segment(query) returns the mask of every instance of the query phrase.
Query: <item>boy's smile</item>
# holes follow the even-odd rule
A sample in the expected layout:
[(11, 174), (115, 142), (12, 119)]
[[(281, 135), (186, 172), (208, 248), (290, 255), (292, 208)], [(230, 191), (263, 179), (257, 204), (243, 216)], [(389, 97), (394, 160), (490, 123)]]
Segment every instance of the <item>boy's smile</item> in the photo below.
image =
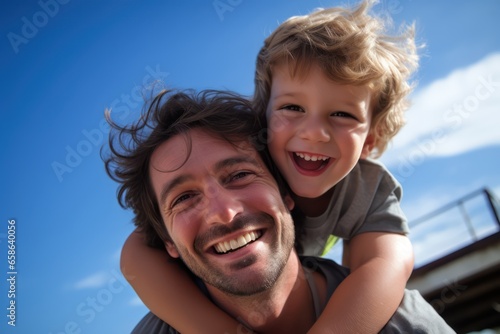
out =
[(304, 175), (312, 176), (319, 175), (335, 160), (330, 157), (322, 155), (319, 155), (300, 152), (292, 152), (290, 153), (292, 161), (295, 163), (298, 172)]
[(369, 134), (371, 117), (370, 104), (372, 96), (370, 89), (366, 86), (343, 85), (330, 80), (318, 65), (312, 64), (304, 75), (293, 75), (288, 64), (279, 64), (273, 68), (273, 76), (270, 99), (267, 110), (268, 124), (270, 128), (269, 149), (274, 160), (294, 193), (300, 197), (315, 198), (324, 194), (349, 173), (360, 158), (364, 146), (370, 138)]

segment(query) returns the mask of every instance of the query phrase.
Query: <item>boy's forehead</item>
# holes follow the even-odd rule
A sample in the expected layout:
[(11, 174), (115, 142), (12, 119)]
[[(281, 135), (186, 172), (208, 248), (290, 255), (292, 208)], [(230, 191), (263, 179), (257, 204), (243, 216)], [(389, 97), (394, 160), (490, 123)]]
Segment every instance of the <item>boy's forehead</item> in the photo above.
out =
[[(361, 83), (357, 84), (353, 82), (345, 82), (328, 74), (317, 62), (312, 62), (308, 64), (300, 65), (297, 67), (291, 67), (285, 63), (278, 63), (273, 69), (273, 74), (272, 89), (280, 89), (283, 84), (296, 82), (299, 83), (303, 83), (309, 80), (316, 81), (323, 81), (332, 84), (341, 86), (346, 88), (351, 98), (356, 98), (375, 95), (374, 93), (373, 83)], [(286, 85), (284, 88), (289, 88)]]

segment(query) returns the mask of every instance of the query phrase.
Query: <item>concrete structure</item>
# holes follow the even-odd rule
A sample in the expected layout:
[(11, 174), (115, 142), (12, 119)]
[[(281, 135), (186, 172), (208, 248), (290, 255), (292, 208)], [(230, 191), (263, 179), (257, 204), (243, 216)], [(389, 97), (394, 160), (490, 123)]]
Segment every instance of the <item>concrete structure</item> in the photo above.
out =
[(457, 333), (467, 333), (484, 329), (500, 328), (500, 231), (426, 265), (414, 270), (407, 288), (419, 290), (422, 294)]
[[(471, 243), (440, 258), (415, 269), (408, 283), (408, 288), (419, 290), (427, 301), (429, 302), (457, 333), (468, 333), (485, 329), (496, 329), (500, 334), (500, 227), (498, 201), (489, 191), (483, 190), (487, 198), (485, 210), (491, 211), (492, 223), (497, 226), (496, 231), (480, 239), (474, 239)], [(456, 205), (463, 205), (463, 200), (456, 201)], [(443, 240), (443, 247), (446, 247), (447, 240)], [(442, 209), (438, 214), (444, 214)]]

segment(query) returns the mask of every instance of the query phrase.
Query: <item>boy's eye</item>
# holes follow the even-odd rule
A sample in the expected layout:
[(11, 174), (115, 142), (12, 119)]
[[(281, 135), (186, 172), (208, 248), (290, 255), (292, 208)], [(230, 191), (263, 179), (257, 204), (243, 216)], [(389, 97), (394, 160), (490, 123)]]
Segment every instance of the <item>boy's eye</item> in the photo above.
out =
[(338, 117), (346, 118), (350, 118), (357, 119), (351, 114), (346, 112), (340, 111), (335, 112), (331, 113), (331, 116)]
[(297, 105), (286, 105), (280, 108), (280, 109), (284, 110), (288, 110), (293, 111), (303, 112), (303, 108)]

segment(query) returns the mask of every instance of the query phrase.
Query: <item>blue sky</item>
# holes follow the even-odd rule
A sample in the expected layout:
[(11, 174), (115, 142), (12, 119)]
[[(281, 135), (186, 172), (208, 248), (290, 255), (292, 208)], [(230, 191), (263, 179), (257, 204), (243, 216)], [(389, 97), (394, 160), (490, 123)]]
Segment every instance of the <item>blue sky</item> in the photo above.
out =
[[(108, 132), (102, 119), (105, 108), (111, 107), (124, 123), (134, 120), (142, 107), (141, 88), (158, 79), (175, 88), (206, 88), (229, 89), (248, 95), (252, 94), (255, 56), (264, 39), (280, 22), (293, 15), (306, 14), (315, 8), (335, 6), (346, 2), (305, 0), (255, 1), (238, 0), (162, 1), (111, 1), (43, 0), (37, 1), (0, 2), (2, 97), (0, 101), (0, 129), (2, 168), (0, 179), (0, 252), (2, 277), (0, 287), (1, 333), (128, 333), (146, 311), (119, 272), (118, 262), (121, 245), (132, 229), (131, 214), (117, 206), (116, 185), (105, 174), (99, 151)], [(419, 85), (413, 95), (414, 104), (408, 113), (408, 124), (382, 159), (404, 186), (403, 208), (411, 220), (486, 185), (500, 194), (500, 136), (497, 128), (500, 122), (500, 40), (496, 32), (500, 31), (500, 3), (494, 0), (474, 1), (438, 1), (392, 0), (380, 2), (375, 8), (377, 12), (393, 16), (396, 28), (401, 22), (416, 22), (418, 39), (427, 45), (418, 76)], [(9, 298), (7, 253), (9, 220), (16, 220), (16, 298)], [(456, 225), (430, 229), (414, 246), (423, 251), (437, 247)], [(16, 327), (9, 326), (6, 309), (12, 299), (16, 301)], [(482, 233), (491, 233), (495, 226), (480, 223)]]

